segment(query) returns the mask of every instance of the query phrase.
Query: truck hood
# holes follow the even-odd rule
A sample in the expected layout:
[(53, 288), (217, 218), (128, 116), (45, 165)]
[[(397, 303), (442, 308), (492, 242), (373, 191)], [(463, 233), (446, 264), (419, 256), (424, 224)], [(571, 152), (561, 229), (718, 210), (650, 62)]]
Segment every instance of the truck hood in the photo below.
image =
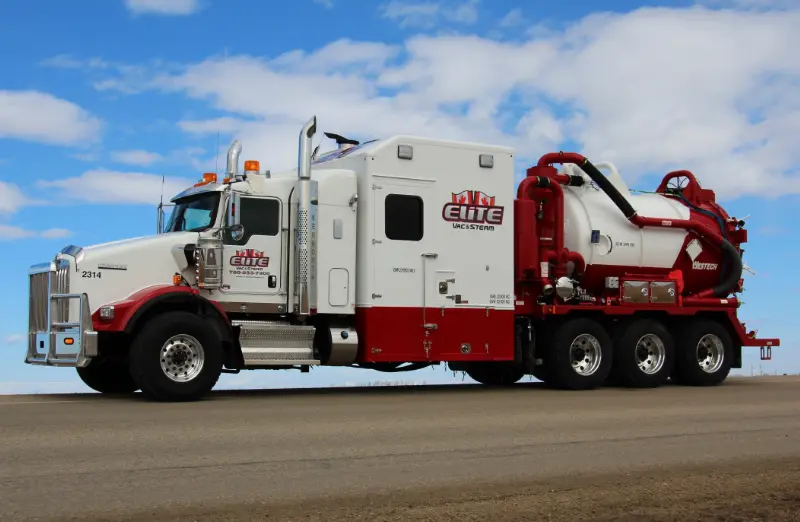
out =
[[(175, 232), (170, 233), (125, 239), (83, 247), (82, 251), (77, 260), (79, 265), (85, 262), (104, 262), (124, 265), (134, 262), (143, 255), (148, 257), (152, 254), (172, 253), (173, 247), (182, 248), (185, 244), (194, 243), (199, 239), (197, 232)], [(183, 265), (175, 268), (181, 269), (185, 267), (185, 260), (177, 261)]]
[(90, 308), (93, 312), (102, 306), (122, 300), (134, 293), (145, 288), (158, 285), (173, 285), (173, 275), (184, 271), (188, 265), (183, 249), (188, 244), (196, 243), (198, 239), (198, 232), (176, 232), (128, 239), (84, 247), (76, 256), (75, 269), (70, 272), (70, 293), (86, 293), (89, 299)]

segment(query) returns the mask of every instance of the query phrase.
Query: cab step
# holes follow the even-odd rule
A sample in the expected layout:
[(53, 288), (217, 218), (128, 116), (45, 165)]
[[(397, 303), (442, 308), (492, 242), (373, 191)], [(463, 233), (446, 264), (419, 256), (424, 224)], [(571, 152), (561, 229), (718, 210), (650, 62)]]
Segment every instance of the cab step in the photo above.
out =
[(239, 338), (245, 367), (260, 366), (307, 365), (316, 365), (321, 364), (314, 352), (313, 344), (316, 331), (315, 326), (301, 325), (296, 325), (284, 322), (235, 320), (231, 325), (239, 328)]

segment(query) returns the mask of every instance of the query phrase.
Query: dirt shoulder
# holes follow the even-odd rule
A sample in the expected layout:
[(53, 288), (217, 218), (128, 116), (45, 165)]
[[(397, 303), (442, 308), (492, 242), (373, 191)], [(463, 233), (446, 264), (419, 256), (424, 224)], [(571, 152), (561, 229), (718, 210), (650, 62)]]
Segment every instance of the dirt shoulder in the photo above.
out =
[(649, 522), (686, 521), (800, 521), (800, 458), (767, 461), (748, 461), (717, 466), (684, 466), (630, 473), (626, 472), (588, 476), (572, 476), (533, 481), (474, 485), (470, 488), (426, 489), (399, 494), (386, 493), (367, 497), (333, 497), (290, 504), (260, 504), (221, 506), (203, 509), (174, 509), (153, 511), (119, 519), (134, 522), (165, 520), (179, 521), (288, 520), (319, 521), (367, 520), (371, 522), (394, 521), (490, 521), (495, 522), (526, 520), (549, 521), (626, 521)]

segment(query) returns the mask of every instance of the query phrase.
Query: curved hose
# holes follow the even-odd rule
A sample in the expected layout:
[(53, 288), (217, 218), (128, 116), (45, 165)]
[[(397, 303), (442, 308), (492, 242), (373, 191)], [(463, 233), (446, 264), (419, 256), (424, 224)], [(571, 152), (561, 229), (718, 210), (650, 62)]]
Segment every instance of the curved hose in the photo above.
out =
[[(722, 242), (719, 246), (728, 260), (732, 265), (726, 277), (717, 285), (707, 292), (711, 293), (715, 297), (723, 298), (728, 296), (737, 286), (743, 272), (743, 264), (741, 256), (737, 250), (728, 240), (723, 238)], [(704, 292), (700, 292), (697, 297), (704, 297)]]

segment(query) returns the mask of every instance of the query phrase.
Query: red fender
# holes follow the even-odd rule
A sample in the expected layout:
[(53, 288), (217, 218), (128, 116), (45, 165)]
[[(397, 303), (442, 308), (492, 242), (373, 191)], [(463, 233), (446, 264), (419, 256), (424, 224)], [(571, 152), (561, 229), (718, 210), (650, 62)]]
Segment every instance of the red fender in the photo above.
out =
[(193, 295), (212, 304), (223, 318), (227, 320), (227, 314), (216, 301), (211, 301), (200, 295), (198, 290), (187, 286), (180, 286), (165, 284), (147, 287), (131, 294), (126, 298), (116, 302), (108, 303), (103, 306), (114, 306), (114, 318), (109, 320), (101, 318), (99, 308), (92, 316), (93, 328), (99, 332), (123, 332), (138, 312), (143, 311), (148, 304), (167, 296), (176, 294)]

